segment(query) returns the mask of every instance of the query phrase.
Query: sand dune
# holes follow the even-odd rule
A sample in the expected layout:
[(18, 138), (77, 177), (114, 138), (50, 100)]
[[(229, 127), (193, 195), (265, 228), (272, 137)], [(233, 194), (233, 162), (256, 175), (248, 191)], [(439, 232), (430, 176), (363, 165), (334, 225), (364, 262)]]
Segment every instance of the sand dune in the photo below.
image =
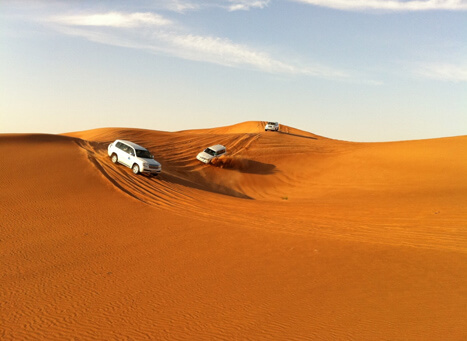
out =
[[(264, 122), (246, 122), (227, 127), (171, 132), (138, 129), (106, 128), (58, 135), (28, 134), (0, 135), (1, 226), (0, 243), (2, 275), (0, 337), (5, 340), (122, 339), (156, 339), (183, 340), (196, 339), (309, 340), (461, 340), (467, 338), (467, 294), (467, 176), (467, 136), (426, 140), (380, 143), (357, 143), (334, 140), (283, 125), (280, 132), (264, 132)], [(160, 177), (134, 176), (129, 168), (112, 164), (107, 154), (107, 145), (117, 138), (131, 140), (148, 148), (164, 168)], [(219, 143), (227, 147), (228, 154), (213, 165), (204, 165), (194, 158), (205, 147)]]

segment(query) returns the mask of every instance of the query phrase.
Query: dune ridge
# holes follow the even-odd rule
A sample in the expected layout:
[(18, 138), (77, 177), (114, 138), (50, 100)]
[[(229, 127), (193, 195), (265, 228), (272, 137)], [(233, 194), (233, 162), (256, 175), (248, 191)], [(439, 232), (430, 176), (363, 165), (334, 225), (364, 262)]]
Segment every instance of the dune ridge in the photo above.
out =
[[(458, 152), (465, 148), (467, 137), (380, 143), (357, 143), (333, 140), (311, 134), (299, 135), (299, 130), (281, 126), (294, 134), (267, 132), (251, 132), (263, 128), (265, 122), (247, 122), (228, 127), (201, 130), (194, 134), (190, 131), (171, 133), (137, 130), (103, 129), (70, 134), (80, 138), (99, 140), (91, 144), (83, 141), (82, 145), (103, 174), (121, 190), (146, 203), (178, 210), (182, 207), (208, 219), (222, 214), (223, 208), (213, 205), (206, 213), (205, 208), (218, 198), (215, 193), (245, 199), (255, 199), (255, 206), (224, 197), (228, 205), (241, 207), (239, 216), (254, 214), (259, 207), (263, 210), (274, 203), (279, 205), (270, 216), (273, 222), (258, 224), (259, 228), (264, 225), (291, 233), (319, 233), (375, 242), (402, 243), (417, 246), (434, 248), (445, 247), (465, 251), (466, 238), (454, 232), (467, 213), (463, 208), (454, 209), (463, 199), (467, 190), (467, 182), (463, 175), (467, 170), (467, 163), (458, 157)], [(164, 173), (158, 179), (136, 178), (124, 167), (115, 167), (108, 158), (106, 146), (116, 138), (117, 134), (148, 147), (164, 165)], [(196, 154), (208, 146), (217, 143), (225, 144), (229, 154), (215, 162), (214, 167), (204, 165), (195, 159)], [(280, 217), (289, 209), (290, 201), (301, 213), (288, 218), (286, 230)], [(303, 228), (300, 220), (313, 221), (316, 216), (327, 217), (312, 228)], [(391, 220), (382, 224), (379, 213), (396, 215), (395, 224)], [(373, 228), (362, 230), (362, 215)], [(426, 225), (420, 228), (418, 221), (420, 215), (427, 217)], [(444, 218), (446, 221), (441, 231), (436, 228)], [(331, 228), (345, 223), (347, 230)], [(365, 216), (372, 211), (372, 217)], [(384, 232), (393, 229), (389, 235)], [(433, 207), (427, 208), (428, 201)]]
[[(467, 227), (467, 159), (467, 136), (425, 140), (378, 143), (358, 143), (334, 140), (282, 125), (282, 133), (264, 132), (264, 122), (246, 122), (227, 127), (171, 132), (140, 129), (105, 128), (59, 135), (36, 134), (0, 134), (0, 208), (1, 214), (0, 265), (3, 270), (0, 289), (1, 338), (5, 340), (122, 339), (156, 339), (347, 340), (360, 339), (455, 340), (466, 339)], [(118, 138), (130, 140), (147, 147), (163, 165), (161, 177), (134, 176), (127, 167), (112, 164), (107, 154), (107, 144)], [(217, 142), (226, 146), (229, 154), (216, 165), (204, 165), (195, 159), (196, 153)]]

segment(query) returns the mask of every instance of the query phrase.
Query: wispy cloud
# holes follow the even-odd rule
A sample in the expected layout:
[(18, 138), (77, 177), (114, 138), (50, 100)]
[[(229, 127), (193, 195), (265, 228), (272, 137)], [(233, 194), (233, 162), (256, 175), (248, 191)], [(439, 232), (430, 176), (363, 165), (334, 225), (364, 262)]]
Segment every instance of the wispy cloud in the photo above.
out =
[(231, 3), (228, 7), (229, 11), (245, 10), (249, 10), (252, 8), (259, 8), (261, 9), (265, 7), (269, 4), (270, 0), (229, 0), (230, 4)]
[(377, 10), (390, 11), (418, 11), (441, 10), (451, 10), (449, 11), (467, 10), (467, 0), (413, 0), (409, 1), (397, 0), (290, 0), (293, 1), (324, 7), (342, 10), (359, 11)]
[(241, 10), (246, 11), (253, 9), (262, 9), (268, 6), (271, 0), (150, 0), (140, 0), (139, 3), (143, 2), (147, 8), (152, 8), (158, 10), (167, 10), (181, 13), (209, 8), (216, 8), (231, 11), (237, 11)]
[(467, 82), (467, 65), (459, 65), (442, 63), (442, 64), (429, 63), (425, 63), (420, 65), (414, 69), (415, 76), (431, 79), (444, 81), (455, 82)]
[(240, 65), (249, 66), (268, 72), (289, 73), (301, 73), (298, 68), (276, 60), (267, 54), (244, 45), (235, 43), (227, 39), (216, 37), (194, 35), (192, 34), (177, 34), (171, 32), (167, 33), (162, 33), (158, 34), (158, 38), (166, 42), (179, 51), (177, 55), (191, 59), (211, 62), (228, 66), (236, 66)]
[(183, 27), (160, 15), (152, 13), (133, 13), (111, 12), (102, 14), (90, 14), (70, 16), (58, 16), (50, 17), (47, 21), (56, 29), (65, 34), (79, 36), (94, 42), (123, 47), (140, 49), (173, 56), (189, 60), (207, 62), (225, 66), (252, 69), (270, 73), (285, 74), (299, 74), (322, 78), (347, 80), (352, 77), (346, 72), (322, 65), (303, 65), (287, 63), (281, 58), (277, 58), (268, 53), (244, 44), (235, 43), (229, 39), (212, 36), (187, 33)]
[(58, 16), (50, 18), (50, 21), (69, 26), (94, 26), (117, 27), (122, 27), (131, 28), (143, 26), (163, 26), (170, 25), (171, 21), (157, 14), (151, 13), (134, 13), (126, 14), (115, 12), (108, 12), (110, 13), (97, 14)]
[(202, 5), (200, 1), (196, 1), (195, 4), (193, 1), (187, 0), (163, 0), (165, 1), (160, 1), (158, 6), (152, 2), (150, 3), (154, 6), (159, 7), (163, 9), (177, 12), (182, 13), (187, 11), (191, 11), (200, 9), (201, 5)]
[(293, 65), (274, 58), (267, 53), (252, 48), (245, 45), (235, 43), (227, 39), (215, 37), (186, 34), (161, 33), (158, 38), (165, 41), (173, 48), (172, 53), (177, 56), (191, 60), (203, 61), (233, 67), (243, 66), (271, 73), (294, 74), (300, 74), (323, 78), (342, 79), (350, 78), (349, 74), (345, 72), (321, 65), (307, 66)]

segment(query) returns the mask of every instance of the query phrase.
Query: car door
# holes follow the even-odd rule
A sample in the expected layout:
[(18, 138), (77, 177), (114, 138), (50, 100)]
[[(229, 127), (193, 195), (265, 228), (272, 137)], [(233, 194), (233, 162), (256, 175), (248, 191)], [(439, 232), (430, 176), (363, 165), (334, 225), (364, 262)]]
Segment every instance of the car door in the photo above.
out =
[(131, 147), (123, 143), (122, 143), (118, 146), (118, 160), (123, 164), (129, 166), (129, 158), (130, 156), (129, 151)]
[(118, 162), (124, 164), (125, 166), (125, 154), (124, 149), (126, 149), (126, 145), (121, 142), (117, 142), (115, 146), (114, 152), (116, 153), (118, 158)]
[(135, 152), (134, 148), (130, 147), (129, 146), (127, 160), (129, 168), (130, 167), (132, 167), (135, 162), (136, 155)]

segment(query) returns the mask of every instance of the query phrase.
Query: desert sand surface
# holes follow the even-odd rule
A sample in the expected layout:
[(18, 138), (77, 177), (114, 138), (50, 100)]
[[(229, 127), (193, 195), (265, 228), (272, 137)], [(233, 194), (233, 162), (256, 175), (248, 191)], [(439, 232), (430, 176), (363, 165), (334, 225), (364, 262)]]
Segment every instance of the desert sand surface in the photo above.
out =
[[(380, 143), (358, 143), (335, 140), (283, 125), (280, 132), (264, 132), (264, 122), (246, 122), (227, 127), (173, 132), (139, 129), (107, 128), (58, 135), (36, 134), (0, 134), (0, 262), (1, 270), (0, 301), (0, 340), (467, 340), (467, 136)], [(149, 149), (164, 168), (159, 177), (134, 176), (129, 168), (113, 164), (107, 154), (107, 145), (118, 138), (133, 141)], [(228, 155), (212, 165), (204, 165), (195, 158), (205, 147), (220, 143), (227, 147)]]

